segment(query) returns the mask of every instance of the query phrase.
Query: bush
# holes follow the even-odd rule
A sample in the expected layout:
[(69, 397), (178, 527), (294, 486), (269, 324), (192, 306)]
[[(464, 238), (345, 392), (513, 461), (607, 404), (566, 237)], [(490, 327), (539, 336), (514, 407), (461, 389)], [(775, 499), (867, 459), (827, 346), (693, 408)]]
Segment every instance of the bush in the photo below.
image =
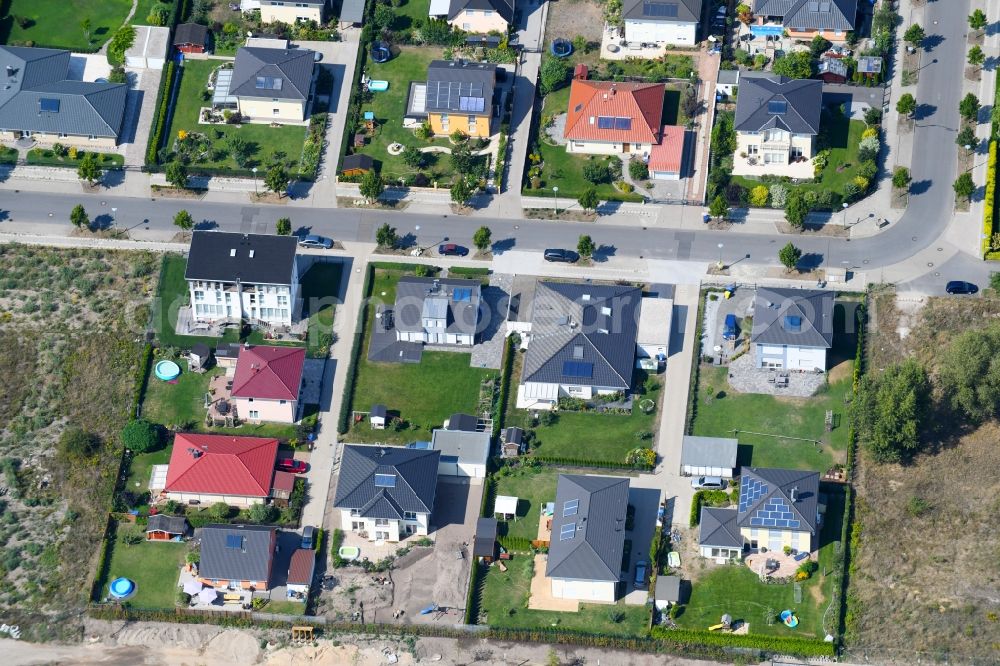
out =
[(990, 140), (984, 196), (981, 249), (984, 255), (992, 249), (996, 249), (993, 245), (997, 168), (997, 140)]
[(176, 596), (176, 605), (180, 607), (185, 607), (190, 605), (191, 595), (185, 592), (181, 588), (178, 592)]
[(770, 207), (776, 209), (784, 209), (787, 199), (788, 191), (787, 187), (781, 184), (775, 184), (770, 187)]
[(766, 185), (758, 185), (753, 188), (750, 193), (750, 205), (756, 207), (764, 207), (767, 205), (770, 191)]
[(173, 80), (176, 72), (175, 67), (175, 62), (171, 59), (167, 64), (160, 83), (152, 125), (153, 129), (150, 135), (146, 153), (146, 165), (154, 165), (159, 162), (157, 155), (162, 142), (165, 129), (170, 93), (173, 86)]
[(551, 57), (546, 59), (543, 63), (540, 70), (540, 92), (544, 96), (564, 86), (569, 76), (569, 68), (566, 62), (558, 58)]
[(151, 450), (155, 448), (159, 442), (159, 436), (156, 427), (148, 421), (141, 419), (133, 419), (123, 428), (121, 436), (123, 444), (127, 448), (136, 453), (143, 453)]
[(221, 521), (227, 520), (231, 513), (231, 507), (225, 502), (215, 502), (209, 509), (209, 513), (212, 518)]
[(585, 179), (591, 183), (596, 184), (610, 182), (612, 178), (609, 168), (604, 162), (594, 161), (589, 161), (583, 165), (582, 173)]
[(640, 159), (633, 159), (629, 161), (629, 175), (634, 180), (643, 180), (648, 179), (649, 176), (648, 165)]
[(98, 452), (101, 444), (100, 439), (94, 434), (86, 432), (77, 427), (70, 427), (61, 434), (58, 443), (58, 452), (65, 458), (71, 460), (82, 460), (88, 458)]
[(250, 520), (253, 522), (263, 524), (273, 522), (277, 515), (278, 511), (274, 506), (263, 503), (256, 503), (251, 506), (248, 512)]

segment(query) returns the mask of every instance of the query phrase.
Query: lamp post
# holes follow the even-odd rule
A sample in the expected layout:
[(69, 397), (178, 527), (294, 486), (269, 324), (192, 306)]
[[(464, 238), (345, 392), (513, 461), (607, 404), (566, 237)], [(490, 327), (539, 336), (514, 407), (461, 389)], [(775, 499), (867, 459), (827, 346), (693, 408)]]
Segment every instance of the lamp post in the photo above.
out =
[(113, 207), (111, 208), (112, 216), (112, 231), (114, 232), (116, 229), (116, 217), (117, 207)]
[(558, 204), (557, 195), (559, 189), (558, 186), (553, 186), (553, 195), (555, 207), (555, 213), (557, 216), (559, 212), (558, 208)]
[(254, 166), (251, 170), (253, 174), (255, 191), (255, 196), (259, 196), (257, 185), (257, 174), (258, 168)]
[(843, 212), (843, 227), (846, 231), (847, 227), (847, 219), (846, 215), (849, 204), (845, 202), (842, 204)]
[(717, 245), (719, 251), (719, 255), (717, 264), (717, 268), (721, 270), (723, 268), (722, 253), (723, 248), (724, 244), (720, 242)]

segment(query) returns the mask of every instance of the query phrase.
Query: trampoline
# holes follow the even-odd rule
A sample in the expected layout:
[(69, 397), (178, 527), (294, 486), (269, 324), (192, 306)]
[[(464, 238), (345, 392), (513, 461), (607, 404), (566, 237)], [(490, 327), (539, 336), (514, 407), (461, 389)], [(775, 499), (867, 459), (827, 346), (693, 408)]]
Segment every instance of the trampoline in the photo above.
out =
[(371, 52), (371, 56), (373, 61), (380, 64), (388, 61), (391, 57), (391, 51), (388, 44), (384, 42), (375, 42), (372, 47)]
[(564, 39), (558, 38), (553, 41), (550, 46), (550, 52), (555, 56), (561, 58), (565, 58), (572, 54), (573, 50), (573, 46), (572, 43)]

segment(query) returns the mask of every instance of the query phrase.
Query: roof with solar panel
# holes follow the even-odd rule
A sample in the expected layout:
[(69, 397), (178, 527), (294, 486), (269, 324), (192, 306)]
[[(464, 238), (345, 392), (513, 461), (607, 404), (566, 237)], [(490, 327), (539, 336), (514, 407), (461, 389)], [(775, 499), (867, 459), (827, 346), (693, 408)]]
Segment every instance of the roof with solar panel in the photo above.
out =
[(622, 7), (622, 15), (625, 20), (632, 20), (685, 23), (698, 23), (702, 12), (703, 0), (625, 0)]
[(629, 482), (627, 478), (616, 477), (562, 474), (558, 478), (546, 573), (548, 577), (568, 579), (617, 582), (620, 577), (619, 572), (624, 551), (625, 523), (628, 502)]
[(478, 328), (481, 293), (481, 285), (477, 280), (436, 278), (403, 277), (398, 281), (394, 309), (395, 328), (405, 332), (422, 332), (427, 319), (441, 320), (447, 333), (475, 334)]
[(750, 341), (757, 344), (789, 345), (793, 346), (831, 348), (833, 343), (833, 321), (834, 295), (831, 291), (796, 289), (760, 288), (755, 295), (753, 326)]
[(741, 471), (739, 501), (737, 512), (737, 523), (740, 528), (759, 528), (816, 533), (819, 484), (819, 474), (815, 472), (788, 469), (743, 467)]
[(199, 574), (204, 579), (269, 582), (276, 538), (276, 528), (267, 526), (237, 526), (216, 524), (204, 526), (201, 530)]
[(312, 84), (314, 61), (314, 52), (308, 49), (282, 49), (251, 47), (242, 47), (237, 52), (230, 87), (230, 94), (237, 97), (291, 100), (307, 100)]
[(488, 116), (492, 114), (493, 99), (496, 76), (496, 64), (456, 60), (452, 61), (434, 60), (428, 66), (426, 88), (426, 111)]
[(741, 77), (735, 116), (735, 130), (742, 132), (758, 132), (768, 129), (780, 129), (797, 134), (815, 135), (819, 133), (822, 107), (822, 80), (795, 79), (769, 74), (744, 72)]
[(754, 10), (755, 15), (780, 19), (783, 25), (793, 29), (849, 31), (855, 29), (856, 19), (858, 12), (858, 0), (763, 0), (758, 2)]
[(665, 86), (661, 83), (637, 83), (594, 81), (575, 78), (572, 82), (564, 138), (576, 141), (617, 142), (659, 144), (663, 104)]
[(440, 452), (436, 450), (375, 446), (345, 445), (341, 460), (341, 468), (334, 504), (337, 508), (358, 510), (360, 516), (368, 518), (402, 519), (405, 512), (431, 513), (436, 492), (437, 472)]

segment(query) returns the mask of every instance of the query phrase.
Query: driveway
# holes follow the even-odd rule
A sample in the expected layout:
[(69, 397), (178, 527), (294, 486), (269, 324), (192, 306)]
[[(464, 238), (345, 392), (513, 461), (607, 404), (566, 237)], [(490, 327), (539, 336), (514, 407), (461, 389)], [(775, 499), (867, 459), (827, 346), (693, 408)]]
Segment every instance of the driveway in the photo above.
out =
[[(626, 538), (633, 542), (628, 566), (623, 575), (625, 582), (625, 603), (632, 605), (645, 605), (649, 593), (648, 582), (650, 572), (649, 557), (650, 547), (655, 529), (656, 516), (659, 505), (661, 493), (658, 488), (635, 487), (630, 483), (629, 494), (629, 504), (634, 507), (635, 513), (632, 531), (626, 534)], [(647, 583), (637, 588), (634, 583), (636, 563), (643, 560), (647, 563), (646, 576)]]
[(125, 166), (141, 167), (145, 162), (145, 153), (151, 130), (151, 125), (156, 103), (156, 98), (163, 71), (143, 68), (126, 68), (129, 84), (126, 113), (121, 140), (124, 149)]

